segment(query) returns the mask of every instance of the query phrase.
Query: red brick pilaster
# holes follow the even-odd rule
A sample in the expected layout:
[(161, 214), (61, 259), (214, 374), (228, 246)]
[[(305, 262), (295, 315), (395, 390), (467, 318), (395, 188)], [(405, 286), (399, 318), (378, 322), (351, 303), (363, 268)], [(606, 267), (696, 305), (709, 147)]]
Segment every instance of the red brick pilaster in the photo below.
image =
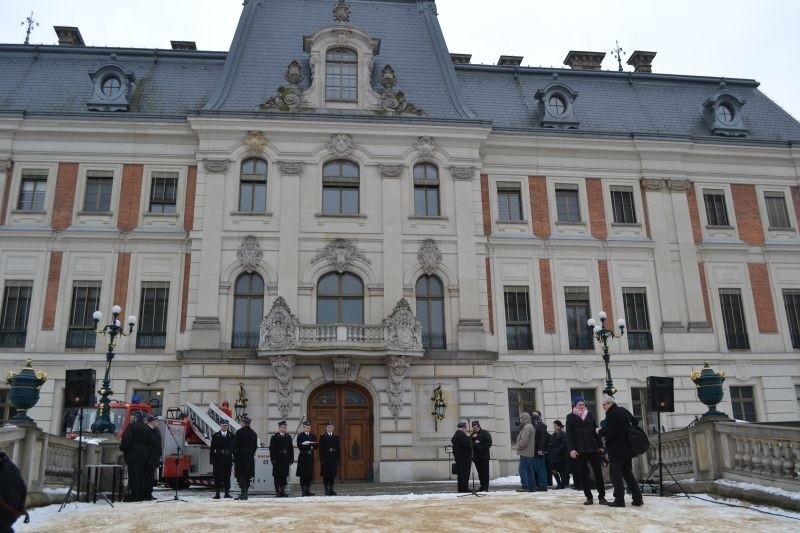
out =
[(195, 204), (196, 185), (197, 177), (197, 165), (189, 165), (187, 172), (187, 181), (185, 202), (184, 215), (184, 222), (183, 222), (185, 231), (190, 232), (193, 228), (193, 223)]
[(760, 333), (777, 333), (778, 329), (773, 300), (768, 268), (765, 263), (748, 263), (748, 267), (751, 286)]
[(141, 193), (143, 182), (143, 165), (139, 164), (127, 164), (123, 166), (122, 179), (122, 185), (120, 193), (120, 197), (118, 223), (118, 229), (123, 232), (134, 230), (138, 225), (141, 197)]
[(603, 307), (602, 310), (606, 312), (609, 318), (614, 317), (613, 312), (609, 276), (607, 260), (598, 260), (598, 271), (600, 280), (601, 302)]
[(602, 182), (599, 178), (586, 178), (586, 184), (588, 203), (589, 218), (591, 233), (594, 238), (601, 240), (607, 240), (608, 234), (604, 204), (604, 198)]
[(546, 177), (542, 176), (529, 176), (528, 180), (530, 201), (532, 213), (533, 234), (539, 238), (546, 239), (551, 236), (551, 228), (549, 216), (549, 203), (547, 191), (547, 184)]
[(483, 220), (484, 235), (487, 236), (491, 235), (491, 210), (489, 188), (488, 174), (480, 174), (481, 196), (481, 200)]
[(59, 251), (53, 251), (50, 255), (50, 261), (48, 273), (43, 315), (42, 320), (42, 330), (53, 330), (54, 326), (55, 316), (58, 305), (58, 299), (63, 256), (63, 252)]
[(756, 192), (755, 185), (751, 184), (731, 184), (731, 189), (733, 200), (734, 209), (736, 216), (736, 222), (740, 239), (750, 245), (759, 246), (764, 244), (764, 231)]
[(542, 314), (545, 333), (556, 333), (553, 290), (550, 263), (549, 259), (539, 258), (539, 264), (540, 278), (542, 305)]
[(56, 185), (54, 194), (53, 211), (51, 222), (51, 228), (55, 231), (62, 231), (66, 229), (71, 225), (77, 184), (78, 171), (79, 165), (76, 163), (59, 163), (58, 167)]
[(8, 211), (8, 207), (10, 203), (11, 183), (13, 175), (13, 169), (14, 165), (12, 160), (6, 170), (6, 180), (4, 185), (2, 206), (0, 204), (0, 226), (5, 225), (6, 216)]
[(704, 262), (700, 261), (698, 264), (699, 273), (701, 289), (703, 300), (706, 318), (706, 322), (710, 325), (712, 324), (711, 319), (710, 304), (709, 299), (708, 288), (706, 278), (705, 267)]
[(490, 259), (487, 257), (485, 260), (486, 275), (487, 291), (488, 309), (489, 329), (490, 334), (494, 334), (493, 302), (493, 298), (492, 281), (490, 265)]
[(687, 198), (687, 202), (689, 210), (692, 229), (695, 244), (699, 245), (702, 241), (702, 227), (700, 221), (698, 204), (696, 192), (694, 186), (690, 183), (689, 187), (686, 190)]
[(186, 330), (188, 307), (190, 273), (191, 263), (191, 253), (184, 253), (184, 262), (182, 286), (181, 317), (180, 315), (180, 332), (184, 333)]
[(128, 291), (131, 259), (131, 252), (119, 252), (117, 258), (117, 264), (115, 285), (114, 292), (114, 300), (112, 304), (118, 305), (122, 308), (127, 317), (134, 314), (133, 310), (126, 310), (126, 304)]

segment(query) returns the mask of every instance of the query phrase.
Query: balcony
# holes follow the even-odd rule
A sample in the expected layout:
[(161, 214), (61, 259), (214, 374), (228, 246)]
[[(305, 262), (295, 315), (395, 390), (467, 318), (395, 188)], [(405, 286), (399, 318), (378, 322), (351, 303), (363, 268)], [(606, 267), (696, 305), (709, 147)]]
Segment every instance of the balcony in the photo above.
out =
[(166, 345), (166, 332), (146, 332), (138, 331), (136, 337), (136, 347), (139, 349), (163, 349)]
[(531, 335), (527, 333), (507, 333), (506, 338), (507, 348), (510, 350), (533, 350), (533, 345)]
[(653, 350), (653, 344), (651, 332), (646, 331), (642, 332), (642, 331), (633, 332), (629, 330), (626, 333), (628, 346), (629, 350)]
[(93, 329), (84, 329), (70, 328), (68, 331), (65, 346), (67, 348), (86, 348), (95, 349), (97, 334)]
[(435, 349), (437, 350), (446, 349), (447, 346), (446, 341), (446, 336), (442, 333), (423, 333), (422, 336), (422, 345), (425, 350), (430, 350)]
[(738, 349), (745, 350), (750, 349), (748, 333), (725, 333), (726, 341), (728, 349)]
[(0, 331), (0, 347), (24, 347), (26, 339), (26, 330), (16, 331), (8, 330)]

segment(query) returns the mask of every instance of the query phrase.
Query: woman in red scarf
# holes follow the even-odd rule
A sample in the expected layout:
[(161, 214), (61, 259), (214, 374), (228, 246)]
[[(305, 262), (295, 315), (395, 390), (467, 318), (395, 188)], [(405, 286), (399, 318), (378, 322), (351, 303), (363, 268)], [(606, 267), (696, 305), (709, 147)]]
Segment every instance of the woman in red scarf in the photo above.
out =
[(602, 445), (596, 431), (598, 426), (594, 415), (587, 410), (584, 398), (576, 397), (573, 401), (573, 410), (566, 418), (566, 437), (570, 457), (577, 460), (578, 477), (586, 498), (584, 505), (593, 505), (593, 497), (586, 464), (591, 465), (594, 475), (599, 504), (606, 504), (604, 481), (601, 469)]

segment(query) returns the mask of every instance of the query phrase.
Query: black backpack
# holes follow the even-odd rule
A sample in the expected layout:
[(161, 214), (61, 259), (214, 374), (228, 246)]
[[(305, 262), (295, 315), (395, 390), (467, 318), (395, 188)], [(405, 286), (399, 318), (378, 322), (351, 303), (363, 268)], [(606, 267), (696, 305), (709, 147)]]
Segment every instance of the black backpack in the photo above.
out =
[(650, 441), (646, 434), (636, 422), (635, 418), (630, 413), (626, 411), (628, 422), (628, 438), (630, 446), (634, 456), (637, 456), (646, 453), (650, 447)]

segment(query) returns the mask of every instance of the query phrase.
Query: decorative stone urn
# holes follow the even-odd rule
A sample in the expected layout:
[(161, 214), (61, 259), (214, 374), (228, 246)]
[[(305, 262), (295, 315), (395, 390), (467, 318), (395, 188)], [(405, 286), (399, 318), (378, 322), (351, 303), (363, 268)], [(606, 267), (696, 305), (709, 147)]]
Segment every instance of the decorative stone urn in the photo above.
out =
[(27, 414), (28, 409), (34, 407), (40, 398), (39, 393), (40, 387), (47, 381), (47, 376), (45, 372), (35, 372), (32, 366), (32, 360), (28, 359), (24, 368), (18, 373), (11, 371), (8, 372), (6, 382), (11, 385), (10, 400), (13, 407), (17, 409), (17, 414), (10, 419), (13, 421), (35, 422)]
[(701, 421), (716, 419), (729, 419), (727, 415), (717, 410), (716, 407), (722, 400), (724, 395), (724, 390), (722, 386), (725, 379), (725, 372), (715, 372), (709, 365), (707, 361), (704, 361), (704, 368), (700, 371), (696, 370), (692, 372), (691, 377), (697, 388), (697, 395), (700, 401), (709, 408), (707, 412), (701, 416)]

